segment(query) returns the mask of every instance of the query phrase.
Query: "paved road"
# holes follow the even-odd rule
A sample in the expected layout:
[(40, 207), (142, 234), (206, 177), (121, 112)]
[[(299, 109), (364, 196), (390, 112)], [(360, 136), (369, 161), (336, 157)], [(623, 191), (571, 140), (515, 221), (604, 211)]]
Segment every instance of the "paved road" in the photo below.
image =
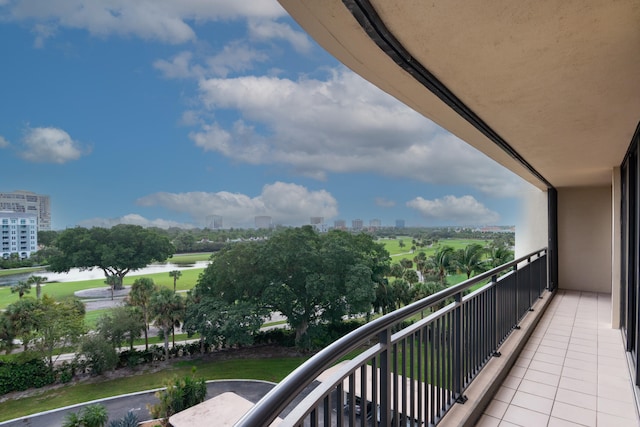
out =
[[(110, 420), (122, 418), (130, 410), (134, 411), (140, 420), (147, 420), (151, 418), (147, 409), (147, 405), (157, 403), (157, 398), (153, 395), (156, 390), (115, 397), (102, 400), (98, 402), (105, 405), (109, 414)], [(231, 391), (255, 403), (262, 398), (275, 384), (259, 381), (235, 380), (222, 380), (207, 382), (207, 399), (222, 393)], [(52, 427), (61, 426), (66, 415), (71, 412), (77, 412), (92, 401), (81, 404), (42, 413), (0, 423), (1, 427)]]

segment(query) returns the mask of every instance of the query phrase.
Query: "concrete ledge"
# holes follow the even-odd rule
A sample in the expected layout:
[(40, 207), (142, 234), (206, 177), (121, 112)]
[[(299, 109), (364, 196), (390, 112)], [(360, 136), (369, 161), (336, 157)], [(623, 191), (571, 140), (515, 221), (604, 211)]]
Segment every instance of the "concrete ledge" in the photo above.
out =
[(529, 312), (521, 321), (519, 330), (514, 330), (498, 350), (503, 355), (491, 359), (485, 366), (480, 373), (471, 383), (464, 393), (468, 399), (464, 404), (455, 404), (443, 418), (440, 423), (442, 425), (471, 427), (475, 425), (509, 373), (543, 315), (556, 292), (545, 292), (539, 300), (533, 306), (533, 312)]

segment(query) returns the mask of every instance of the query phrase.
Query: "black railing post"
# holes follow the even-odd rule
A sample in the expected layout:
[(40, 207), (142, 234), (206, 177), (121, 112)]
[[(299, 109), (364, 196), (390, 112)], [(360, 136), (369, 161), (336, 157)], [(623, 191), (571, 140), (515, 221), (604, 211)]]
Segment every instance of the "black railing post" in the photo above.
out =
[(497, 286), (497, 275), (493, 275), (491, 278), (491, 284), (493, 291), (493, 312), (492, 327), (490, 327), (490, 331), (491, 337), (490, 337), (492, 349), (497, 349), (498, 345), (498, 340), (500, 324), (501, 324), (500, 319), (502, 315), (503, 311), (503, 307), (500, 306), (499, 301), (499, 294)]
[[(379, 341), (383, 348), (380, 354), (380, 417), (379, 421), (380, 425), (385, 426), (390, 425), (391, 416), (390, 412), (391, 402), (391, 356), (390, 352), (391, 346), (391, 329), (388, 328), (379, 333)], [(374, 406), (372, 409), (373, 416), (373, 420), (375, 420), (377, 416), (377, 411)]]
[(453, 329), (454, 338), (453, 339), (453, 367), (452, 371), (453, 381), (453, 395), (456, 402), (465, 403), (462, 395), (462, 355), (464, 350), (471, 351), (473, 349), (463, 349), (462, 306), (462, 292), (459, 292), (454, 296), (455, 306), (453, 317), (454, 322)]

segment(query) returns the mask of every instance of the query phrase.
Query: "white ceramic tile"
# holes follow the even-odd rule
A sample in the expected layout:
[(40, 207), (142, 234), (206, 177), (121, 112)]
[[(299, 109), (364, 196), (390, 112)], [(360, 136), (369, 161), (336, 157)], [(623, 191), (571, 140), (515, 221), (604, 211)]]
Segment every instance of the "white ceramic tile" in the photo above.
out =
[(484, 412), (486, 414), (493, 417), (498, 418), (502, 418), (509, 405), (510, 404), (497, 400), (493, 399), (487, 407)]
[(510, 403), (516, 391), (515, 389), (510, 388), (502, 386), (495, 395), (493, 399), (501, 401), (503, 402)]
[(503, 416), (503, 420), (524, 427), (535, 427), (546, 426), (550, 416), (538, 412), (512, 405), (511, 404)]
[(529, 369), (525, 374), (524, 379), (549, 385), (553, 386), (557, 386), (561, 377), (558, 375), (537, 371)]
[(588, 409), (597, 410), (597, 396), (583, 393), (577, 391), (559, 388), (555, 397), (556, 401)]
[(548, 385), (528, 380), (522, 380), (518, 389), (520, 391), (546, 398), (551, 399), (555, 397), (557, 390), (555, 386)]
[(597, 399), (597, 411), (606, 413), (612, 415), (633, 420), (637, 420), (637, 416), (638, 417), (636, 408), (634, 404), (630, 402), (627, 402), (605, 398), (599, 396)]
[(597, 419), (597, 415), (595, 410), (586, 409), (556, 401), (554, 405), (551, 413), (553, 417), (562, 419), (573, 422), (590, 427), (596, 427)]
[(554, 403), (553, 399), (549, 399), (538, 396), (520, 391), (517, 391), (514, 396), (511, 402), (511, 405), (515, 405), (538, 412), (546, 414), (550, 414)]
[(497, 427), (500, 423), (500, 419), (489, 416), (485, 414), (478, 420), (478, 421), (475, 425), (475, 427)]

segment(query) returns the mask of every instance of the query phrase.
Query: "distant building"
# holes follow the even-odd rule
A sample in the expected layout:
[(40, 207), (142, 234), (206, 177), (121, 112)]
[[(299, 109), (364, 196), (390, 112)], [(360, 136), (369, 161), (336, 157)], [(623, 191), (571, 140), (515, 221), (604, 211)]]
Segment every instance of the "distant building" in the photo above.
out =
[(371, 219), (369, 222), (370, 229), (371, 228), (380, 228), (381, 226), (381, 220), (379, 219)]
[(37, 251), (37, 241), (38, 223), (36, 214), (27, 213), (4, 211), (0, 211), (0, 255), (5, 259), (11, 258), (11, 254), (17, 254), (22, 259), (30, 257), (32, 252)]
[(346, 230), (346, 221), (344, 220), (335, 220), (334, 223), (334, 228), (337, 229), (342, 230)]
[(405, 220), (403, 219), (397, 219), (395, 222), (395, 227), (401, 229), (405, 228)]
[(324, 218), (322, 217), (311, 217), (310, 220), (310, 224), (313, 225), (323, 224), (324, 222)]
[(269, 216), (255, 216), (255, 228), (258, 229), (268, 229), (272, 228), (272, 218)]
[(47, 195), (41, 195), (31, 192), (19, 190), (14, 192), (0, 193), (0, 211), (9, 211), (19, 213), (24, 213), (35, 214), (37, 219), (37, 227), (39, 231), (51, 230), (51, 220), (50, 197)]
[(363, 226), (363, 220), (361, 219), (356, 219), (352, 220), (352, 229), (355, 230), (362, 230)]
[(210, 229), (222, 229), (223, 227), (223, 217), (218, 215), (210, 215), (206, 217), (206, 227)]

